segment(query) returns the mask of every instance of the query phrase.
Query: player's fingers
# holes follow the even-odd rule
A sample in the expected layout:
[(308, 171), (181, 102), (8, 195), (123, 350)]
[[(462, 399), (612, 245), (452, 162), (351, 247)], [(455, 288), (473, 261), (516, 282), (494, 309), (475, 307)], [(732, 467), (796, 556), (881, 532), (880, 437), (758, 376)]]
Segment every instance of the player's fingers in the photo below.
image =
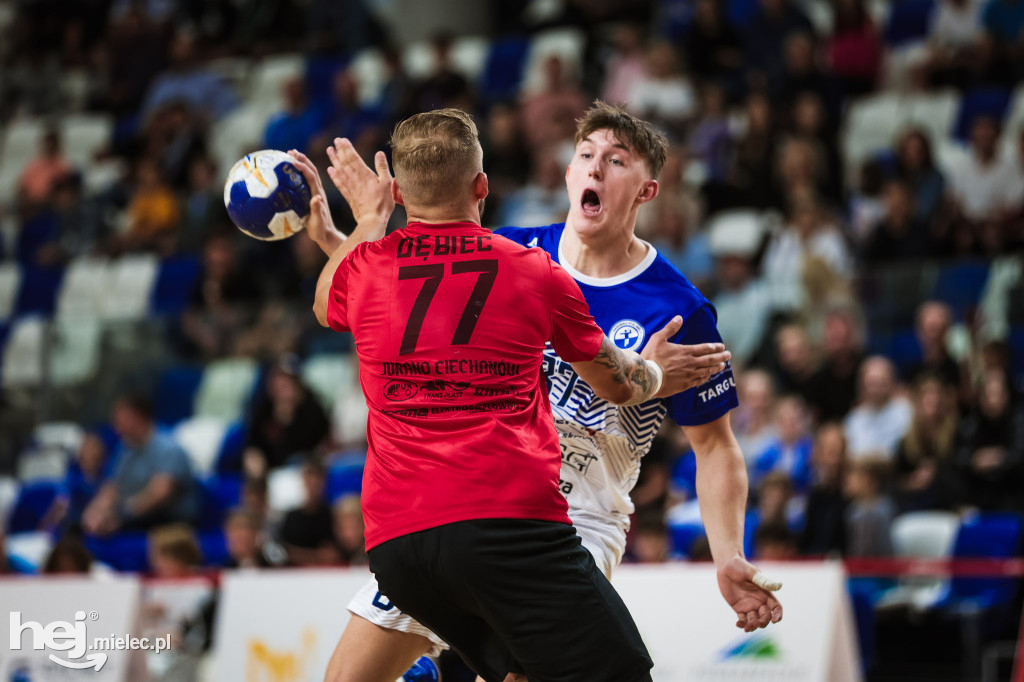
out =
[(758, 621), (759, 627), (763, 628), (770, 624), (772, 615), (767, 605), (761, 605), (758, 611)]
[(695, 347), (695, 352), (697, 356), (706, 357), (715, 354), (719, 354), (726, 351), (724, 344), (720, 343), (708, 343), (706, 344), (701, 344)]
[(773, 592), (782, 588), (782, 583), (771, 579), (764, 575), (761, 571), (757, 571), (750, 580), (760, 588), (769, 592)]
[(361, 165), (365, 166), (355, 149), (350, 140), (346, 138), (335, 138), (335, 146), (340, 160), (345, 164)]
[(777, 623), (781, 621), (783, 617), (783, 609), (781, 605), (777, 603), (771, 608), (772, 619), (772, 623)]
[(746, 623), (745, 632), (752, 632), (758, 628), (758, 617), (757, 612), (751, 611), (746, 613)]
[(675, 334), (681, 327), (683, 323), (683, 319), (682, 316), (676, 315), (661, 329), (651, 336), (659, 338), (657, 339), (667, 338)]
[(731, 354), (728, 350), (714, 354), (698, 356), (696, 362), (698, 367), (713, 367), (717, 369), (724, 369), (724, 365), (731, 359)]
[(389, 183), (393, 179), (390, 170), (386, 155), (383, 151), (377, 151), (375, 155), (375, 165), (377, 174), (380, 179)]
[(304, 154), (293, 149), (288, 152), (294, 161), (294, 165), (298, 168), (312, 188), (314, 192), (320, 187), (319, 176), (314, 165)]

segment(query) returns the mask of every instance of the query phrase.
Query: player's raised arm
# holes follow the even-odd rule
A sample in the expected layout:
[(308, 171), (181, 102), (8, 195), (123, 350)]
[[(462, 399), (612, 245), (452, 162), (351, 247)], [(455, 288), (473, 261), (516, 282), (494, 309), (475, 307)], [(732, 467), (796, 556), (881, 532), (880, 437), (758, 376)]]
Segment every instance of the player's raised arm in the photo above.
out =
[(343, 259), (359, 244), (365, 241), (373, 241), (382, 237), (395, 204), (392, 192), (393, 179), (384, 152), (378, 152), (375, 157), (376, 173), (366, 165), (347, 139), (339, 138), (327, 150), (332, 165), (328, 169), (328, 173), (335, 185), (347, 200), (357, 223), (351, 235), (336, 245), (318, 280), (314, 305), (314, 312), (321, 325), (328, 326), (327, 315), (329, 298), (335, 272)]

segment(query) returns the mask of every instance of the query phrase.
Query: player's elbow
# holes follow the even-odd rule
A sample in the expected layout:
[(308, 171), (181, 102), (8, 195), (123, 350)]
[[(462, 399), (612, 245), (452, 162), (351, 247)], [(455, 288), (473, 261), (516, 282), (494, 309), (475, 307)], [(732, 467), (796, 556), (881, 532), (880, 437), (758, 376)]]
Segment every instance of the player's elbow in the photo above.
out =
[(595, 388), (595, 394), (600, 398), (619, 405), (629, 402), (634, 397), (634, 387), (628, 383), (611, 383), (607, 385)]
[(327, 318), (326, 307), (315, 301), (313, 308), (314, 314), (319, 324), (324, 327), (329, 327), (329, 323)]

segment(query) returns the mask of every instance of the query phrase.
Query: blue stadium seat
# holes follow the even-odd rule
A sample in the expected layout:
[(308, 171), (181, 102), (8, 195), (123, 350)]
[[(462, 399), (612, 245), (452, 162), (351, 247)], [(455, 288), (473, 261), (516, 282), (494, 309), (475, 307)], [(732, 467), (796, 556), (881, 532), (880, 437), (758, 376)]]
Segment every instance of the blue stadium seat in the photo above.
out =
[(967, 312), (978, 304), (988, 279), (989, 269), (989, 264), (985, 262), (961, 262), (940, 267), (931, 297), (949, 304), (953, 309), (957, 319), (962, 320)]
[(239, 504), (241, 498), (242, 482), (239, 476), (218, 476), (199, 482), (201, 497), (201, 511), (196, 526), (202, 529), (212, 529), (219, 528), (222, 524), (228, 511)]
[(15, 314), (38, 313), (50, 315), (55, 311), (57, 295), (64, 276), (63, 268), (31, 266), (23, 267), (22, 277), (22, 283), (15, 308)]
[(747, 28), (758, 14), (760, 5), (758, 0), (728, 0), (726, 13), (728, 21), (735, 27), (741, 30)]
[(183, 254), (163, 260), (158, 274), (151, 301), (151, 310), (156, 314), (174, 315), (179, 314), (186, 308), (191, 293), (200, 274), (201, 264), (199, 256), (190, 254)]
[(42, 480), (24, 484), (19, 491), (18, 497), (9, 516), (7, 524), (7, 532), (11, 534), (39, 530), (40, 523), (61, 490), (60, 482)]
[(242, 470), (242, 456), (246, 442), (247, 432), (246, 425), (240, 421), (235, 421), (229, 426), (222, 442), (220, 451), (218, 455), (215, 469), (217, 474), (221, 475), (232, 474), (239, 474)]
[(195, 397), (203, 375), (202, 367), (183, 365), (167, 369), (161, 375), (158, 381), (155, 397), (155, 413), (156, 419), (160, 424), (173, 425), (192, 415)]
[(671, 524), (669, 527), (670, 540), (673, 553), (681, 556), (688, 557), (694, 542), (706, 533), (703, 524), (697, 523), (687, 523), (685, 524)]
[(678, 491), (686, 495), (687, 498), (693, 498), (696, 494), (696, 462), (695, 455), (691, 450), (678, 459), (672, 468), (671, 481), (672, 486)]
[(227, 561), (229, 557), (225, 535), (222, 529), (216, 529), (200, 533), (198, 537), (200, 547), (203, 557), (203, 562), (204, 566), (217, 567), (223, 566)]
[(965, 143), (969, 141), (971, 127), (975, 119), (980, 116), (993, 116), (998, 122), (1003, 122), (1011, 102), (1011, 93), (1008, 89), (996, 88), (979, 88), (969, 92), (963, 97), (954, 128), (954, 137)]
[(352, 493), (360, 493), (362, 488), (363, 462), (332, 465), (328, 471), (325, 493), (329, 502), (333, 504), (341, 496)]
[(87, 548), (96, 560), (108, 565), (118, 571), (133, 572), (145, 572), (149, 570), (148, 549), (148, 538), (145, 532), (124, 532), (105, 537), (87, 537), (85, 543)]
[[(1024, 538), (1024, 517), (1015, 513), (992, 512), (965, 517), (958, 532), (953, 553), (954, 558), (1009, 558), (1019, 556)], [(936, 603), (936, 608), (956, 613), (965, 610), (979, 612), (1006, 605), (1013, 600), (1017, 590), (1017, 580), (1013, 578), (993, 578), (953, 577), (948, 593)]]
[(485, 101), (494, 102), (517, 97), (527, 61), (530, 43), (527, 38), (520, 36), (512, 36), (495, 40), (490, 49), (480, 83), (480, 91)]
[(935, 8), (935, 0), (895, 0), (889, 3), (890, 12), (887, 24), (885, 28), (885, 41), (889, 46), (896, 47), (912, 42), (923, 40), (928, 34), (932, 13)]
[(1011, 355), (1010, 360), (1011, 370), (1014, 376), (1020, 379), (1024, 379), (1024, 326), (1016, 326), (1011, 329), (1010, 336), (1008, 340)]

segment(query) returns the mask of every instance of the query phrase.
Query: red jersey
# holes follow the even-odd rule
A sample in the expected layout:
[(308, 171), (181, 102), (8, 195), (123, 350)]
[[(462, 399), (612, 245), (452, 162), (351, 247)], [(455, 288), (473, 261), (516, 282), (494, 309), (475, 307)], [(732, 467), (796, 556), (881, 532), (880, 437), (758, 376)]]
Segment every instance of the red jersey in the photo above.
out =
[(560, 450), (541, 369), (542, 351), (549, 340), (561, 358), (569, 362), (594, 359), (603, 338), (575, 281), (540, 249), (527, 249), (474, 223), (412, 224), (378, 241), (359, 244), (340, 264), (334, 276), (327, 316), (333, 330), (354, 332), (360, 365), (360, 382), (369, 407), (367, 464), (364, 471), (362, 503), (367, 549), (398, 536), (453, 522), (486, 518), (525, 518), (569, 523), (566, 500), (559, 490)]

